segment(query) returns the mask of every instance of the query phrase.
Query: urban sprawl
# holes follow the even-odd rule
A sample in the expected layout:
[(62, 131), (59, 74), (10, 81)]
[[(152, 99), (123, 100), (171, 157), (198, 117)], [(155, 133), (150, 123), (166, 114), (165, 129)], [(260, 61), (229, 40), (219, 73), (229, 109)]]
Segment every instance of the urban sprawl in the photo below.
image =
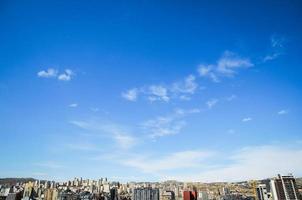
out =
[(245, 181), (232, 183), (222, 182), (212, 183), (190, 182), (167, 181), (163, 182), (130, 182), (126, 183), (112, 182), (108, 181), (107, 178), (95, 180), (76, 178), (73, 180), (59, 183), (54, 181), (50, 181), (30, 179), (0, 179), (0, 200), (302, 200), (301, 196), (302, 188), (300, 183), (290, 174), (288, 175), (277, 175), (276, 177), (262, 180)]

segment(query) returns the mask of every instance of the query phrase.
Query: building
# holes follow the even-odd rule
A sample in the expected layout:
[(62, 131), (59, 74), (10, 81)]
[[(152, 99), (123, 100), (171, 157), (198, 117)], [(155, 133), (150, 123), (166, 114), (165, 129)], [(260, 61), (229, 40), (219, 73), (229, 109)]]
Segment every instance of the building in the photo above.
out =
[(136, 188), (135, 190), (134, 188), (133, 195), (133, 200), (159, 200), (159, 189), (147, 188)]
[(257, 199), (260, 200), (268, 200), (268, 196), (267, 189), (265, 184), (259, 184), (256, 189)]
[(113, 187), (115, 188), (111, 188), (110, 191), (110, 200), (118, 200), (118, 192), (117, 188)]
[(279, 175), (278, 176), (278, 177), (271, 180), (270, 184), (271, 188), (271, 192), (272, 194), (273, 200), (301, 200), (300, 194), (299, 194), (295, 179), (292, 175), (283, 176)]
[(198, 194), (197, 196), (197, 191), (184, 191), (183, 194), (183, 200), (197, 200)]
[(161, 196), (161, 200), (175, 200), (175, 195), (174, 191), (164, 191)]

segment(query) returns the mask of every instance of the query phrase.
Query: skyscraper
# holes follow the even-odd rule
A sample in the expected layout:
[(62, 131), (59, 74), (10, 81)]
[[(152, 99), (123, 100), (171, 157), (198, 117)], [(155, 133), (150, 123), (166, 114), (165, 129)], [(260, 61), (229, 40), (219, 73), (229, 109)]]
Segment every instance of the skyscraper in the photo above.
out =
[(273, 196), (273, 200), (301, 200), (301, 198), (297, 188), (296, 182), (293, 176), (292, 175), (282, 176), (279, 174), (277, 178), (271, 180), (270, 185), (271, 183), (271, 191)]
[(138, 188), (134, 189), (133, 195), (133, 199), (136, 200), (159, 200), (159, 189), (147, 188)]
[(257, 199), (260, 200), (268, 200), (268, 198), (267, 189), (265, 184), (259, 184), (256, 189), (257, 193)]

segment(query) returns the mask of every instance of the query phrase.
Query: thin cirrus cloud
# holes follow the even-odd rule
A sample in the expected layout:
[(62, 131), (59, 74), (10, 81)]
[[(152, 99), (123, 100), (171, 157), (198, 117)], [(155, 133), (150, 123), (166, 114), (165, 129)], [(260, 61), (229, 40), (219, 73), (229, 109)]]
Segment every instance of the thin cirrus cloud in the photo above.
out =
[(69, 104), (68, 107), (74, 108), (78, 107), (78, 104), (76, 103), (71, 103), (73, 104)]
[[(139, 96), (143, 96), (151, 102), (158, 101), (168, 102), (172, 99), (187, 100), (185, 101), (191, 100), (192, 95), (194, 95), (199, 87), (196, 76), (191, 74), (180, 81), (177, 81), (167, 85), (161, 84), (155, 84), (148, 86), (140, 87), (136, 87), (128, 90), (124, 92), (120, 95), (125, 99), (133, 102), (137, 100)], [(205, 65), (203, 64), (198, 67), (198, 73), (199, 77), (208, 78), (214, 82), (220, 82), (222, 77), (232, 77), (236, 75), (240, 69), (246, 69), (255, 65), (249, 60), (251, 59), (242, 57), (235, 53), (230, 51), (225, 51), (221, 57), (217, 60), (215, 64), (211, 64)]]
[(280, 55), (284, 54), (285, 44), (287, 39), (285, 37), (278, 35), (274, 34), (276, 35), (272, 35), (270, 41), (271, 48), (269, 53), (263, 58), (263, 62), (266, 62), (271, 61), (277, 59)]
[(147, 86), (137, 88), (133, 88), (124, 92), (123, 91), (121, 96), (125, 99), (129, 101), (133, 101), (133, 102), (137, 100), (139, 96), (143, 96), (146, 99), (151, 102), (159, 101), (164, 102), (168, 102), (172, 99), (186, 100), (190, 100), (192, 95), (197, 91), (198, 85), (196, 82), (196, 77), (193, 75), (189, 75), (182, 80), (173, 82), (173, 83), (165, 85), (166, 84), (154, 84)]
[(289, 110), (285, 109), (281, 110), (276, 113), (279, 115), (284, 115), (289, 113)]
[[(296, 148), (296, 147), (291, 148), (286, 146), (274, 145), (265, 145), (261, 146), (250, 146), (239, 149), (227, 156), (223, 156), (217, 153), (212, 157), (208, 157), (203, 161), (205, 162), (209, 159), (214, 159), (215, 155), (220, 155), (219, 158), (224, 157), (228, 164), (215, 165), (207, 164), (209, 165), (204, 164), (205, 169), (192, 173), (188, 170), (184, 171), (183, 174), (170, 174), (170, 177), (165, 176), (161, 179), (170, 179), (182, 181), (198, 181), (202, 180), (205, 182), (214, 182), (227, 181), (232, 182), (246, 180), (253, 180), (262, 179), (265, 177), (272, 177), (278, 174), (286, 174), (290, 172), (294, 173), (298, 176), (302, 175), (299, 166), (302, 166), (302, 151), (301, 147)], [(288, 162), (283, 162), (285, 157)]]
[(122, 149), (128, 149), (132, 147), (137, 144), (138, 140), (138, 139), (130, 134), (123, 128), (113, 123), (107, 123), (100, 121), (91, 120), (89, 121), (71, 121), (70, 123), (80, 128), (91, 132), (96, 134), (100, 134), (108, 137), (115, 141), (115, 142), (117, 146), (118, 147)]
[(209, 109), (210, 109), (215, 106), (218, 102), (218, 99), (211, 99), (207, 101), (206, 104)]
[(186, 124), (185, 117), (192, 114), (200, 113), (201, 111), (202, 110), (196, 108), (194, 109), (186, 109), (188, 110), (182, 109), (176, 109), (173, 113), (163, 116), (159, 116), (154, 119), (151, 119), (146, 121), (141, 124), (141, 126), (145, 133), (151, 138), (155, 139), (155, 138), (173, 135), (180, 133), (183, 128), (184, 128)]
[(163, 171), (167, 171), (177, 169), (188, 169), (197, 167), (201, 166), (203, 160), (204, 160), (213, 154), (212, 152), (203, 151), (197, 150), (190, 150), (186, 151), (183, 151), (172, 153), (166, 156), (160, 157), (156, 156), (156, 157), (146, 155), (142, 156), (133, 156), (127, 159), (122, 159), (121, 164), (122, 164), (128, 167), (132, 167), (137, 169), (144, 173), (150, 173), (155, 174)]
[(75, 73), (70, 69), (65, 69), (64, 72), (60, 73), (59, 72), (59, 71), (53, 68), (49, 68), (46, 70), (42, 70), (37, 73), (37, 76), (40, 78), (56, 78), (57, 80), (64, 81), (70, 81), (75, 75)]
[(201, 78), (202, 77), (208, 78), (214, 82), (220, 82), (221, 77), (232, 77), (237, 74), (239, 69), (246, 69), (251, 67), (255, 65), (250, 61), (250, 59), (249, 58), (245, 58), (240, 56), (233, 52), (229, 51), (225, 51), (221, 57), (219, 58), (215, 64), (207, 64), (209, 65), (201, 64), (198, 68), (198, 72)]
[(129, 101), (136, 101), (137, 99), (138, 93), (138, 89), (136, 88), (132, 88), (134, 89), (131, 89), (127, 91), (122, 93), (122, 97)]
[(57, 169), (64, 168), (64, 166), (60, 164), (56, 163), (58, 162), (52, 161), (43, 161), (45, 162), (34, 163), (35, 166), (37, 166), (50, 169)]
[(252, 120), (252, 118), (250, 117), (245, 117), (247, 118), (243, 118), (242, 121), (243, 122), (248, 122)]

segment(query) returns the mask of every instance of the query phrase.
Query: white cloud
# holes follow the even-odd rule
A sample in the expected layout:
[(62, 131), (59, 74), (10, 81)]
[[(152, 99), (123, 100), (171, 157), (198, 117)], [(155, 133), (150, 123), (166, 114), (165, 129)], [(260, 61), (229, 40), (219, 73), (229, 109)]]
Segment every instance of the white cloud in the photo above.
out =
[(119, 126), (115, 124), (111, 123), (107, 123), (99, 121), (71, 121), (70, 123), (76, 126), (89, 131), (94, 132), (97, 134), (102, 134), (109, 137), (114, 140), (119, 148), (126, 149), (133, 147), (137, 142), (137, 138), (131, 135), (125, 130)]
[(59, 80), (66, 81), (70, 81), (75, 74), (72, 70), (68, 69), (65, 69), (65, 71), (63, 73), (59, 74), (58, 70), (51, 68), (47, 69), (49, 70), (44, 70), (40, 71), (37, 73), (38, 77), (47, 78), (57, 78)]
[(183, 93), (194, 94), (198, 86), (198, 84), (194, 81), (196, 80), (195, 76), (191, 75), (188, 75), (184, 80), (184, 81), (173, 83), (172, 86), (171, 91), (175, 93)]
[(277, 114), (280, 115), (284, 115), (289, 113), (289, 110), (286, 110), (285, 109), (278, 111)]
[(135, 144), (136, 144), (137, 140), (132, 136), (124, 134), (116, 134), (115, 133), (114, 138), (117, 142), (121, 148), (125, 149), (129, 149), (131, 147)]
[(286, 41), (287, 40), (283, 37), (277, 35), (273, 35), (272, 37), (271, 35), (271, 52), (266, 55), (263, 59), (263, 62), (265, 62), (277, 59), (278, 57), (284, 53), (284, 44)]
[(143, 123), (143, 128), (149, 132), (149, 136), (152, 138), (160, 137), (170, 135), (178, 134), (186, 124), (184, 121), (180, 120), (176, 120), (172, 118), (168, 117), (159, 117), (154, 120), (149, 120)]
[(250, 117), (245, 117), (247, 118), (243, 118), (242, 121), (243, 122), (247, 122), (252, 120), (252, 118)]
[(205, 65), (203, 64), (198, 66), (198, 72), (201, 77), (205, 77), (209, 78), (214, 82), (220, 82), (220, 77), (224, 77), (226, 76), (231, 77), (235, 75), (239, 69), (245, 69), (253, 66), (254, 65), (250, 60), (249, 58), (245, 58), (241, 57), (235, 53), (230, 51), (225, 51), (221, 57), (217, 60), (216, 64)]
[(145, 156), (138, 156), (123, 160), (122, 164), (129, 167), (133, 167), (138, 169), (146, 173), (159, 173), (157, 172), (167, 171), (175, 169), (188, 169), (201, 166), (203, 160), (210, 156), (213, 153), (209, 152), (192, 150), (190, 151), (186, 151), (176, 152), (166, 156), (160, 158), (160, 157), (156, 156), (155, 158), (144, 155)]
[(277, 35), (272, 35), (271, 38), (271, 46), (274, 48), (283, 48), (284, 46), (284, 44), (286, 40), (285, 38)]
[(186, 110), (182, 109), (176, 109), (175, 112), (169, 115), (165, 116), (160, 116), (154, 119), (148, 120), (143, 123), (142, 122), (142, 127), (149, 136), (149, 137), (154, 138), (177, 134), (185, 127), (186, 123), (184, 119), (185, 116), (192, 114), (201, 112), (201, 110), (199, 109), (190, 109)]
[(46, 70), (39, 71), (37, 74), (38, 77), (47, 78), (55, 78), (57, 76), (58, 72), (56, 69), (50, 68)]
[(65, 69), (65, 72), (60, 74), (59, 76), (58, 74), (58, 80), (66, 81), (70, 81), (75, 74), (72, 70), (68, 69)]
[(230, 96), (225, 99), (228, 101), (232, 101), (237, 98), (237, 96), (233, 94), (233, 95)]
[(267, 55), (263, 58), (264, 63), (265, 62), (270, 61), (275, 59), (279, 57), (280, 53), (275, 53)]
[(78, 104), (77, 103), (74, 103), (67, 105), (72, 108), (78, 107)]
[(220, 82), (220, 81), (216, 74), (215, 73), (215, 67), (217, 66), (213, 65), (199, 65), (198, 70), (199, 75), (202, 77), (206, 77), (210, 78), (213, 82)]
[(236, 69), (243, 68), (248, 68), (253, 66), (253, 65), (249, 59), (240, 57), (234, 53), (229, 51), (225, 51), (222, 57), (218, 60), (217, 65), (217, 72), (219, 72), (221, 74), (229, 76), (233, 76), (236, 72)]
[(138, 89), (135, 88), (127, 91), (127, 92), (122, 93), (122, 97), (126, 99), (131, 101), (135, 101), (137, 98), (139, 94), (143, 95), (147, 98), (146, 99), (152, 102), (157, 101), (169, 102), (171, 99), (190, 100), (192, 95), (193, 95), (198, 87), (195, 76), (191, 75), (187, 76), (183, 80), (174, 82), (173, 83), (168, 85), (158, 84), (151, 85), (149, 86), (141, 87)]
[(123, 93), (122, 92), (122, 97), (126, 99), (127, 100), (132, 101), (136, 101), (137, 99), (138, 93), (138, 89), (134, 88), (132, 89), (131, 89)]
[[(301, 172), (300, 167), (302, 164), (302, 149), (297, 149), (285, 147), (277, 146), (256, 146), (252, 147), (247, 147), (240, 150), (232, 155), (229, 159), (231, 164), (218, 167), (201, 173), (194, 176), (188, 177), (191, 180), (200, 180), (208, 182), (215, 181), (234, 181), (249, 180), (254, 179), (254, 180), (266, 178), (275, 176), (280, 173), (281, 174), (295, 173), (297, 175), (302, 175)], [(286, 162), (283, 161), (286, 157)]]
[(208, 108), (210, 109), (218, 103), (218, 99), (212, 99), (206, 102)]
[(171, 99), (168, 96), (168, 89), (160, 85), (153, 85), (148, 88), (149, 92), (148, 93), (150, 94), (149, 99), (151, 101), (161, 100), (167, 102)]

